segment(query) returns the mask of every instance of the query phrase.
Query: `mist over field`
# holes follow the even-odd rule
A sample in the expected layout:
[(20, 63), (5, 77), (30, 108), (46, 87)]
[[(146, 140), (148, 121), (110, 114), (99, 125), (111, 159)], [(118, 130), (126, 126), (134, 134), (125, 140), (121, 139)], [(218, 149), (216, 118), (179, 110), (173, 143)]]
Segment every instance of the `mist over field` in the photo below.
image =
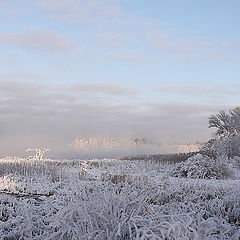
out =
[[(160, 141), (151, 139), (143, 138), (77, 138), (67, 144), (65, 143), (59, 144), (59, 141), (53, 144), (45, 142), (39, 145), (39, 141), (37, 144), (33, 144), (33, 140), (30, 144), (20, 144), (19, 146), (15, 145), (14, 148), (7, 146), (4, 153), (3, 149), (0, 155), (1, 157), (10, 156), (15, 156), (28, 157), (29, 154), (25, 151), (28, 148), (34, 148), (37, 146), (40, 148), (48, 147), (50, 150), (46, 156), (53, 159), (83, 159), (106, 158), (120, 158), (128, 156), (140, 155), (159, 154), (175, 153), (186, 152), (191, 152), (199, 150), (203, 144), (199, 142), (191, 143), (161, 143)], [(23, 143), (24, 139), (21, 139), (21, 142)], [(18, 141), (16, 138), (15, 140), (17, 143)]]
[[(0, 154), (22, 154), (27, 147), (49, 147), (54, 153), (68, 151), (68, 146), (76, 137), (100, 137), (105, 138), (109, 137), (126, 138), (135, 138), (140, 136), (155, 139), (159, 142), (168, 143), (180, 143), (200, 141), (205, 141), (210, 135), (207, 130), (207, 120), (208, 114), (217, 111), (218, 106), (198, 106), (187, 104), (168, 104), (140, 102), (142, 101), (133, 102), (132, 98), (135, 97), (135, 92), (132, 93), (130, 89), (108, 84), (81, 84), (77, 90), (73, 87), (49, 86), (45, 84), (25, 82), (9, 81), (0, 81), (0, 92), (2, 96), (0, 112), (0, 143), (1, 145)], [(123, 101), (128, 103), (121, 103)]]

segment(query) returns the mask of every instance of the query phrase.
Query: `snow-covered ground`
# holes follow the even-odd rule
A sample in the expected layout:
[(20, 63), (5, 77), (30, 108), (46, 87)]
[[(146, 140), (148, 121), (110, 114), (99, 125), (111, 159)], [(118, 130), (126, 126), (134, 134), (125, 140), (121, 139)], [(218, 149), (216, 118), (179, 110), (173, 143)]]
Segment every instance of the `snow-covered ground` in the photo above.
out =
[(225, 179), (213, 180), (170, 177), (172, 166), (156, 161), (103, 159), (70, 161), (49, 160), (37, 161), (17, 158), (0, 159), (0, 239), (7, 240), (21, 239), (60, 240), (74, 239), (85, 240), (97, 240), (164, 239), (168, 240), (189, 239), (227, 239), (240, 240), (240, 183), (239, 170), (235, 169), (231, 176)]

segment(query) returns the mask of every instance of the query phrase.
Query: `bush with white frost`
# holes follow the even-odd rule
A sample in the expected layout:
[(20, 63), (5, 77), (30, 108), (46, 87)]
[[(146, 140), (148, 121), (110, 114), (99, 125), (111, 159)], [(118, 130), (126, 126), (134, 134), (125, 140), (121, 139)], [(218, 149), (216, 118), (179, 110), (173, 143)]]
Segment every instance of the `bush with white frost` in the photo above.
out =
[(46, 152), (50, 151), (50, 149), (46, 148), (40, 149), (42, 148), (35, 148), (33, 149), (29, 148), (25, 150), (27, 151), (25, 152), (35, 152), (35, 155), (33, 156), (29, 156), (28, 158), (30, 159), (37, 160), (41, 160), (45, 159), (43, 157)]
[(178, 164), (174, 165), (171, 171), (171, 176), (178, 177), (183, 177), (199, 179), (224, 179), (228, 177), (230, 173), (230, 172), (226, 164), (220, 159), (213, 159), (207, 156), (201, 155), (202, 154), (197, 154), (186, 161)]

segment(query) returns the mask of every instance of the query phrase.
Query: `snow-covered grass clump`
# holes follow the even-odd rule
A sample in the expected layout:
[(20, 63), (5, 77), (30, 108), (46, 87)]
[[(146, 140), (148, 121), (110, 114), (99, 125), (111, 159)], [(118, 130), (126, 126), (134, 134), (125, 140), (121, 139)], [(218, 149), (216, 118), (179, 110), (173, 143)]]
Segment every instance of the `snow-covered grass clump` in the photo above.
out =
[(171, 172), (171, 176), (176, 177), (183, 177), (201, 179), (224, 179), (228, 177), (230, 177), (229, 176), (231, 172), (229, 168), (228, 167), (226, 160), (220, 159), (215, 159), (199, 154), (196, 155), (192, 157), (191, 157), (186, 161), (175, 165), (172, 170)]
[(231, 178), (218, 180), (214, 179), (207, 180), (203, 179), (179, 178), (168, 176), (172, 166), (158, 162), (133, 160), (114, 160), (109, 159), (82, 161), (59, 161), (55, 160), (37, 161), (22, 159), (0, 159), (1, 172), (0, 181), (0, 240), (26, 239), (43, 240), (66, 240), (70, 239), (81, 240), (137, 240), (164, 239), (169, 240), (192, 239), (240, 239), (240, 180)]

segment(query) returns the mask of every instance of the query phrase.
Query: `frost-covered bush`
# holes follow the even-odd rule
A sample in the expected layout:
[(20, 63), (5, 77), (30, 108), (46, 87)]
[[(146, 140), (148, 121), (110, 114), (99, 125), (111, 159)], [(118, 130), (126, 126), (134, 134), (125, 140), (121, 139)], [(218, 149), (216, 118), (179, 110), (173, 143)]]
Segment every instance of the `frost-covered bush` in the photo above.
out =
[(119, 174), (103, 173), (101, 176), (101, 180), (104, 181), (108, 181), (114, 184), (121, 184), (125, 183), (133, 185), (139, 185), (137, 186), (148, 185), (150, 182), (150, 178), (147, 176), (132, 176), (128, 174)]
[(235, 156), (235, 157), (230, 160), (234, 168), (237, 168), (235, 169), (240, 170), (240, 157)]
[(35, 155), (33, 156), (29, 156), (28, 158), (30, 159), (37, 160), (41, 160), (45, 159), (43, 157), (46, 152), (50, 151), (50, 149), (46, 148), (40, 149), (42, 148), (37, 148), (31, 149), (33, 148), (30, 148), (26, 149), (26, 152), (35, 152)]
[(210, 157), (201, 155), (202, 154), (198, 154), (185, 161), (185, 162), (174, 165), (172, 170), (171, 171), (171, 176), (176, 177), (185, 177), (189, 178), (206, 179), (224, 179), (228, 177), (230, 173), (230, 172), (226, 164), (220, 159), (211, 159)]
[(206, 210), (207, 210), (209, 214), (216, 216), (220, 216), (224, 219), (229, 223), (234, 224), (240, 228), (240, 195), (238, 191), (239, 190), (234, 190), (233, 189), (232, 194), (228, 195), (227, 194), (221, 197), (223, 198), (214, 198), (214, 200), (210, 202), (212, 203), (206, 205)]
[(217, 139), (212, 139), (209, 141), (207, 143), (201, 150), (201, 152), (213, 157), (219, 157), (232, 158), (236, 156), (240, 156), (240, 136), (230, 136), (226, 137)]

